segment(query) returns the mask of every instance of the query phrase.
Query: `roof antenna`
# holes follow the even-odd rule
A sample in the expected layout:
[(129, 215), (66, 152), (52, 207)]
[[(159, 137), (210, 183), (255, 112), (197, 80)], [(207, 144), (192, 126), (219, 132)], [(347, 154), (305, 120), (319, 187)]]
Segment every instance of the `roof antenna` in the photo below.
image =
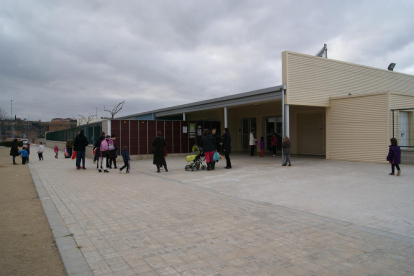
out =
[(393, 70), (396, 65), (396, 63), (390, 63), (389, 67), (388, 65), (388, 70), (390, 71), (394, 71)]
[(315, 55), (316, 57), (327, 58), (327, 44), (324, 44), (324, 47)]

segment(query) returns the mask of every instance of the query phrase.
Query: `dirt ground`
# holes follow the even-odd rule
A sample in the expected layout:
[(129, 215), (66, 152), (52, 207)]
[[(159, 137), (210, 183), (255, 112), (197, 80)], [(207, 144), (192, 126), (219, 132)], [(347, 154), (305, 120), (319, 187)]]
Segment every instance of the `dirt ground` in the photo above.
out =
[(64, 267), (45, 214), (32, 179), (28, 165), (21, 165), (21, 158), (17, 156), (16, 161), (19, 165), (12, 165), (12, 157), (9, 156), (10, 148), (0, 148), (0, 275), (66, 275)]

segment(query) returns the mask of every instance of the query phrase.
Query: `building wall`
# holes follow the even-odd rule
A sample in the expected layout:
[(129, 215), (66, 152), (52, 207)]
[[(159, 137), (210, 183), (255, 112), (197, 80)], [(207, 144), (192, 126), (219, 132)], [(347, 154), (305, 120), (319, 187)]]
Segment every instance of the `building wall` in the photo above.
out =
[[(404, 111), (407, 112), (409, 117), (409, 131), (410, 137), (409, 142), (409, 146), (414, 146), (414, 109), (413, 111), (414, 105), (414, 95), (404, 94), (400, 94), (397, 92), (390, 92), (390, 109), (401, 109), (407, 108), (412, 110), (408, 110)], [(394, 113), (394, 121), (392, 121), (394, 124), (394, 131), (391, 135), (393, 135), (398, 141), (400, 140), (399, 133), (399, 117), (401, 111), (395, 110)], [(392, 119), (392, 112), (391, 117)]]
[(331, 99), (328, 111), (328, 126), (327, 143), (329, 152), (327, 156), (328, 159), (385, 163), (385, 158), (388, 152), (389, 138), (389, 108), (388, 93), (381, 93), (362, 96), (353, 96)]
[(283, 84), (287, 85), (286, 98), (286, 104), (295, 105), (318, 106), (323, 106), (328, 107), (330, 103), (328, 98), (333, 97), (347, 96), (350, 92), (353, 96), (357, 94), (376, 93), (382, 91), (396, 91), (414, 96), (414, 76), (355, 64), (290, 52), (282, 52), (282, 76)]

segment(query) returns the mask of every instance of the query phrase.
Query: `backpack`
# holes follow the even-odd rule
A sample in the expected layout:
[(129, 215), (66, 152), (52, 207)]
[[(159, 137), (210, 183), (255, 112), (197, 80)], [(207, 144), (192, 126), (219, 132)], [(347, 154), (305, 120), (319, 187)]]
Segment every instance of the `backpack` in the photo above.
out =
[(101, 142), (100, 147), (100, 151), (103, 152), (108, 150), (108, 141), (107, 143), (106, 139), (103, 139)]
[(108, 141), (108, 148), (110, 151), (115, 150), (115, 147), (114, 142), (112, 139)]

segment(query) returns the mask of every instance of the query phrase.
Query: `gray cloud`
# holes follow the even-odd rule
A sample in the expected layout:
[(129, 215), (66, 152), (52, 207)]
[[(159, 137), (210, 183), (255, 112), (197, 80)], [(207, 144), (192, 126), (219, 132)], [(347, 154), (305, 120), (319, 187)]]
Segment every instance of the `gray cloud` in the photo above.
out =
[(281, 51), (289, 50), (313, 55), (327, 42), (329, 58), (382, 68), (386, 68), (390, 62), (397, 62), (396, 71), (414, 74), (414, 43), (412, 11), (414, 4), (408, 1), (167, 1), (18, 1), (8, 0), (0, 8), (0, 107), (8, 109), (13, 98), (14, 112), (20, 117), (48, 120), (54, 117), (71, 117), (80, 114), (94, 113), (97, 106), (100, 116), (104, 116), (103, 105), (112, 106), (125, 98), (126, 104), (120, 115), (124, 115), (179, 104), (252, 90), (281, 84)]

